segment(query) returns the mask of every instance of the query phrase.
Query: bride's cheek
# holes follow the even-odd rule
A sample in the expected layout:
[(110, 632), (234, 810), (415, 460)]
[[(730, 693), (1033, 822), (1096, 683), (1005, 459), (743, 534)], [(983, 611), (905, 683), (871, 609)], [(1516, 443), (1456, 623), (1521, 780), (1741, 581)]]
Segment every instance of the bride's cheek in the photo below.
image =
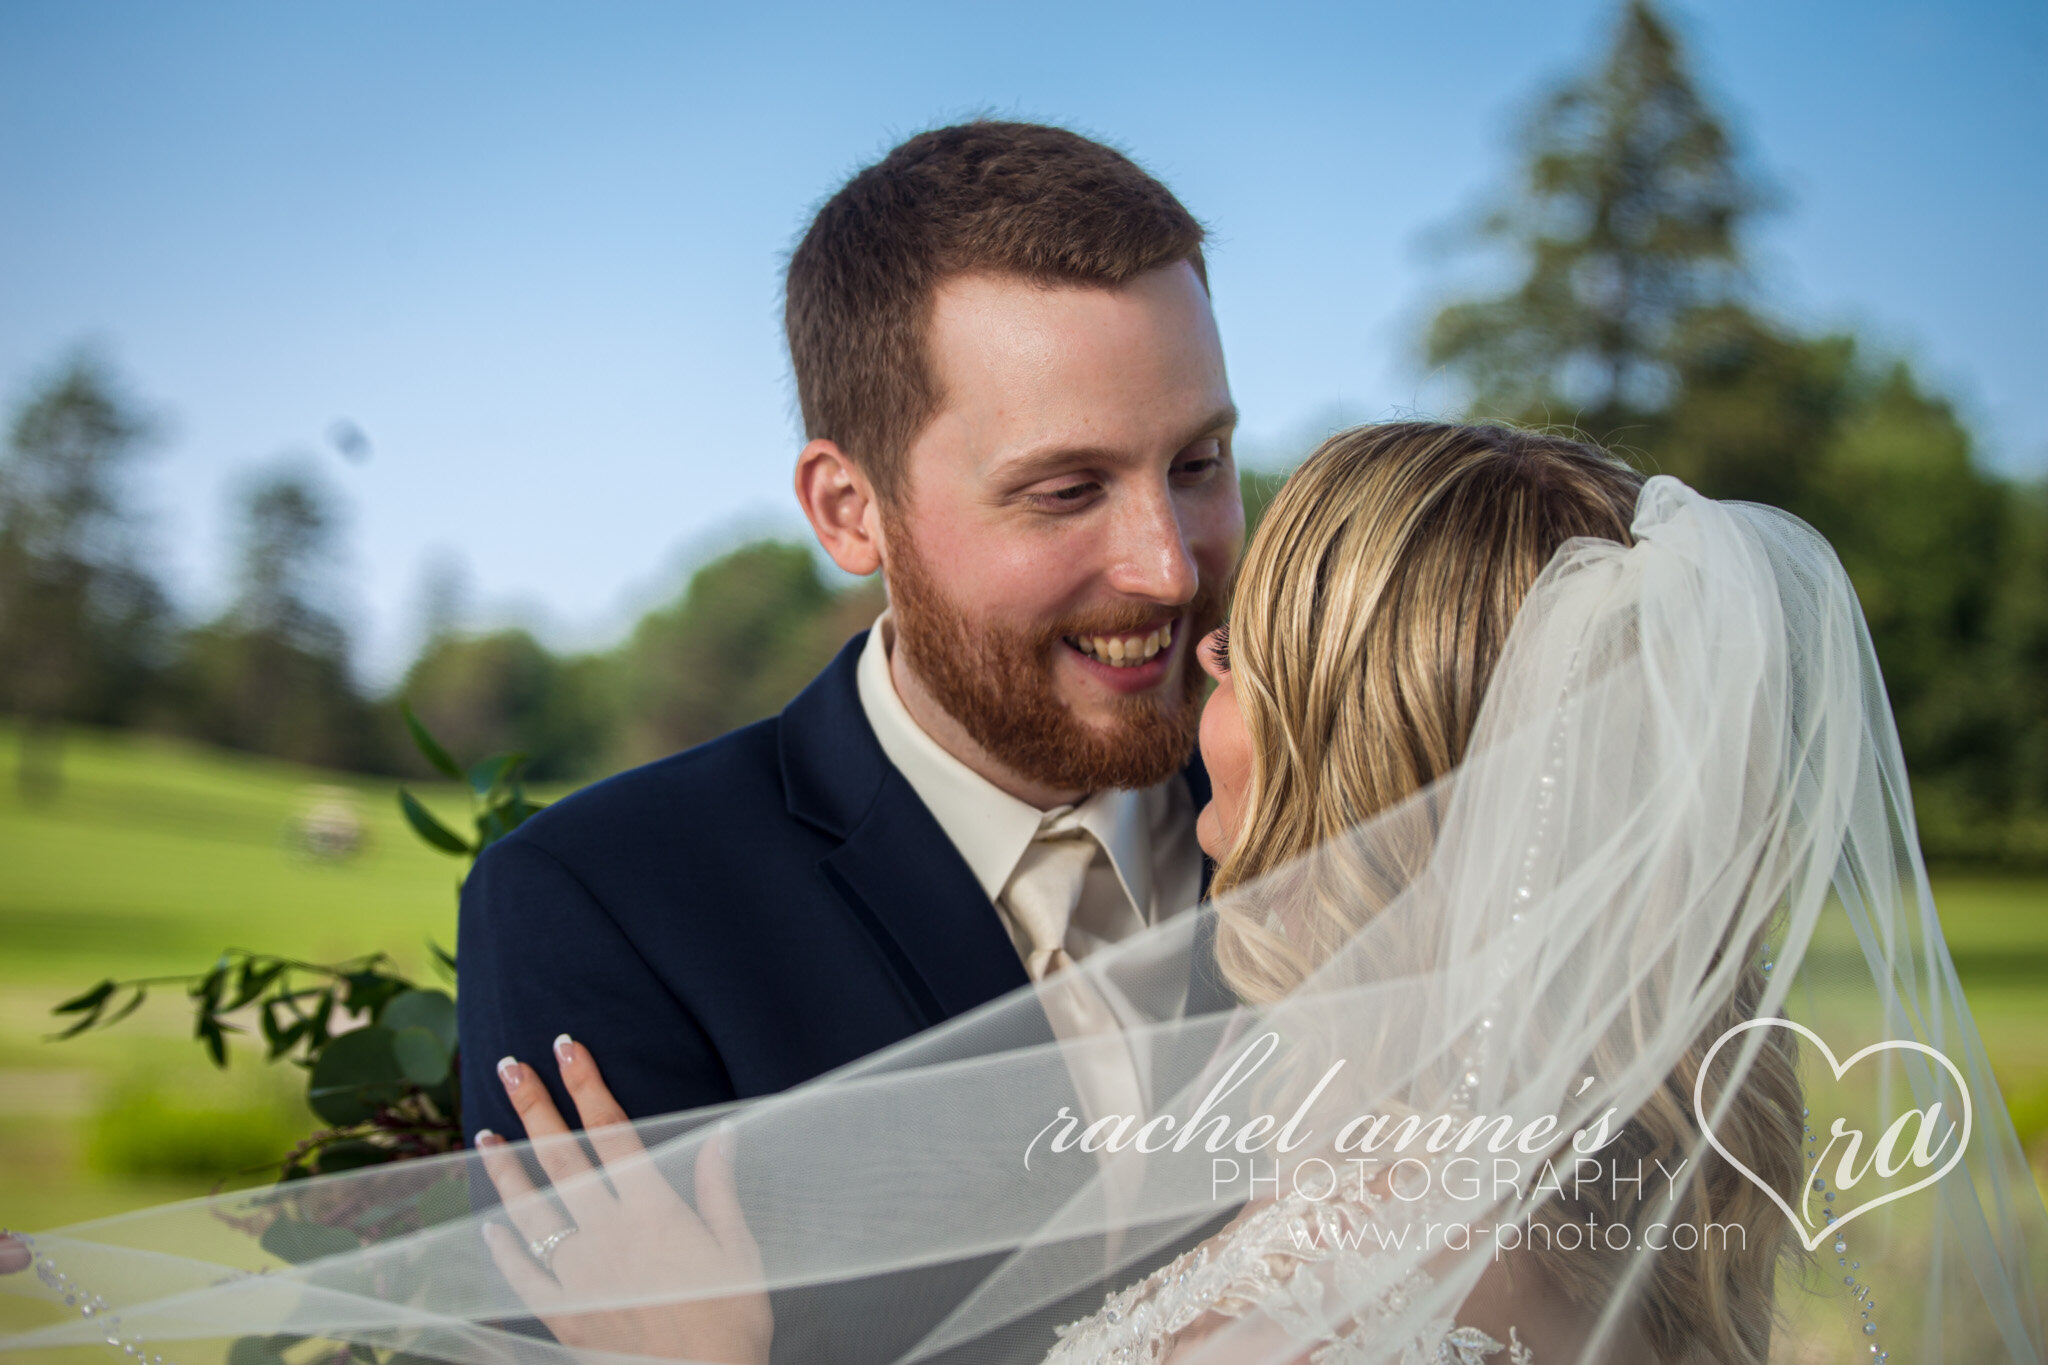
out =
[(1197, 839), (1206, 854), (1220, 860), (1235, 840), (1241, 816), (1240, 801), (1250, 774), (1250, 742), (1227, 674), (1205, 703), (1200, 730), (1201, 754), (1211, 782), (1211, 799), (1197, 817)]
[(1213, 800), (1202, 808), (1198, 814), (1195, 833), (1198, 845), (1209, 858), (1220, 862), (1228, 852), (1227, 845), (1223, 837), (1216, 804)]

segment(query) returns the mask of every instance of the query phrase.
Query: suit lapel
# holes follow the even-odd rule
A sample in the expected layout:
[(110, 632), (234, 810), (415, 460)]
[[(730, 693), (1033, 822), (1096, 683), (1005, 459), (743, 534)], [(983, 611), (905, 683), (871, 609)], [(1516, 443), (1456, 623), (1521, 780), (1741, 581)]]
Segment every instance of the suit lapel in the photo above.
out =
[(866, 819), (852, 831), (845, 844), (823, 861), (863, 919), (877, 924), (906, 960), (938, 1012), (934, 1023), (964, 1012), (1028, 983), (1018, 954), (982, 888), (908, 782), (891, 767)]
[(1022, 964), (978, 881), (913, 789), (883, 754), (859, 701), (855, 670), (867, 637), (865, 631), (849, 641), (836, 659), (782, 713), (778, 740), (789, 813), (844, 841), (820, 863), (826, 877), (882, 953), (929, 1027), (1027, 983)]

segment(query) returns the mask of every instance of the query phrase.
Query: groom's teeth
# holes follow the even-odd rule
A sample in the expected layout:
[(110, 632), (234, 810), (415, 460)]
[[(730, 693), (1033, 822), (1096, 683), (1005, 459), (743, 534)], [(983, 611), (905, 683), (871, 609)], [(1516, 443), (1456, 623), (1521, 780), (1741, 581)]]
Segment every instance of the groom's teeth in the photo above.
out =
[(1156, 657), (1160, 651), (1170, 647), (1172, 640), (1172, 628), (1170, 624), (1143, 636), (1072, 636), (1072, 643), (1084, 653), (1114, 667), (1135, 667)]

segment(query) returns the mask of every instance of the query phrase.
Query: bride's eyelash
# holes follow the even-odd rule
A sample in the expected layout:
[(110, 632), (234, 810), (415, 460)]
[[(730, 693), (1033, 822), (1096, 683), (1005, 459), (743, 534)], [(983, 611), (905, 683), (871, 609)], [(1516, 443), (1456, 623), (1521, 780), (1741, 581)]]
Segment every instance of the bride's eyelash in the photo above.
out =
[(1223, 672), (1229, 672), (1229, 629), (1227, 623), (1218, 627), (1212, 638), (1211, 651), (1216, 667)]

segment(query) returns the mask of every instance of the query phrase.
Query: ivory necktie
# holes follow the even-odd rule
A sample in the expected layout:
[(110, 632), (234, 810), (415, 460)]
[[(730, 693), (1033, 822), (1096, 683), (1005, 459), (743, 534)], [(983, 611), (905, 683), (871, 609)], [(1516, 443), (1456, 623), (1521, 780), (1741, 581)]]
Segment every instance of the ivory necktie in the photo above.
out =
[[(1045, 822), (1022, 858), (1002, 897), (1017, 927), (1031, 945), (1024, 963), (1057, 1039), (1087, 1122), (1111, 1115), (1128, 1115), (1134, 1127), (1147, 1117), (1146, 1088), (1121, 1032), (1115, 1011), (1085, 972), (1063, 970), (1074, 965), (1064, 943), (1094, 858), (1108, 855), (1094, 834), (1078, 823), (1078, 811), (1069, 810)], [(1110, 1211), (1127, 1214), (1143, 1181), (1144, 1157), (1127, 1151), (1119, 1165), (1105, 1147), (1094, 1153), (1104, 1169), (1101, 1195)], [(1114, 1262), (1124, 1242), (1120, 1227), (1106, 1237), (1103, 1249), (1106, 1266)]]
[(1003, 895), (1014, 922), (1030, 945), (1025, 964), (1029, 977), (1037, 982), (1072, 964), (1065, 946), (1068, 928), (1081, 897), (1090, 865), (1102, 847), (1093, 834), (1078, 824), (1076, 811), (1070, 810), (1046, 822), (1027, 849)]

